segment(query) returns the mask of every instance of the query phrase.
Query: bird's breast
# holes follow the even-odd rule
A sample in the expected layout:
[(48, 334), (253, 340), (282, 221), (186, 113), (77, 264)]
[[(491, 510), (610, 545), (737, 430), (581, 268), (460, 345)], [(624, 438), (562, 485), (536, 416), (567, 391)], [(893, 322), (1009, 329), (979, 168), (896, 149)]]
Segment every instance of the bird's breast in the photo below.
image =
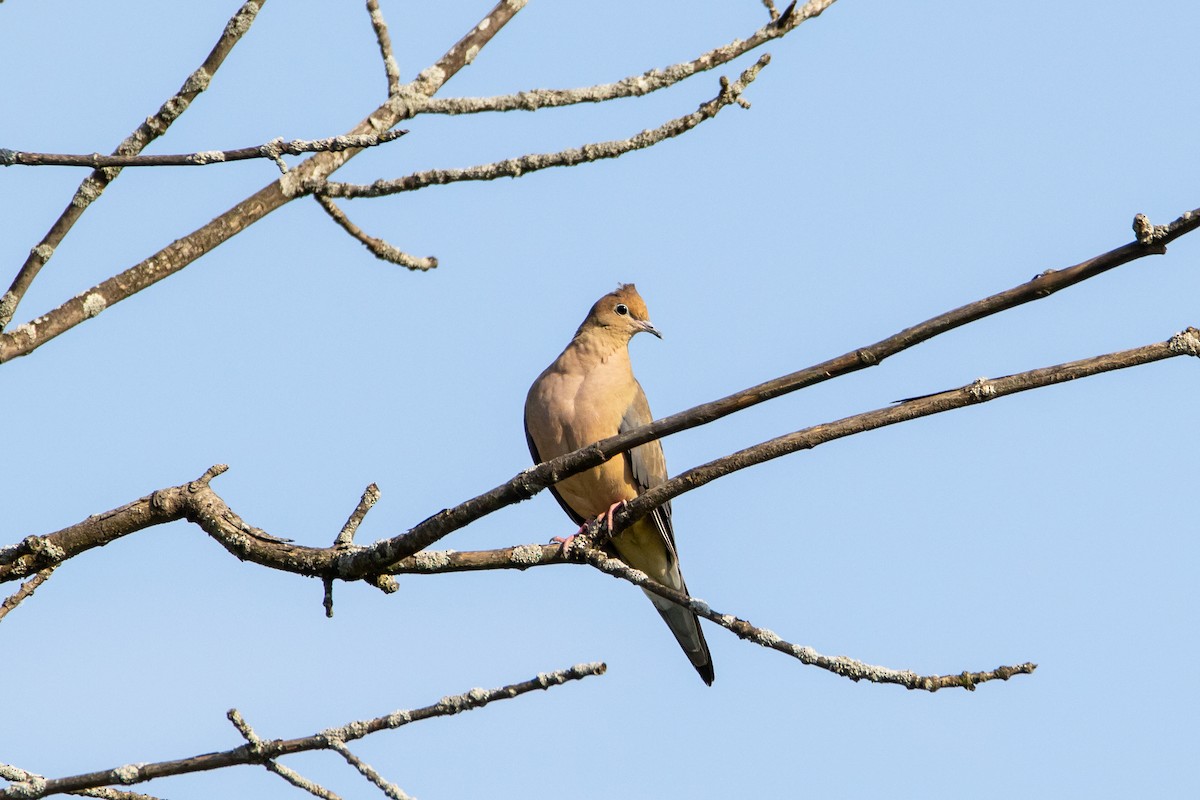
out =
[[(632, 400), (622, 388), (630, 383), (618, 380), (612, 370), (595, 369), (584, 375), (552, 368), (542, 375), (531, 389), (526, 408), (527, 428), (541, 458), (548, 460), (617, 434), (624, 414)], [(606, 512), (612, 504), (636, 497), (635, 485), (623, 455), (618, 455), (601, 465), (559, 482), (555, 488), (564, 501), (580, 516), (591, 518)]]

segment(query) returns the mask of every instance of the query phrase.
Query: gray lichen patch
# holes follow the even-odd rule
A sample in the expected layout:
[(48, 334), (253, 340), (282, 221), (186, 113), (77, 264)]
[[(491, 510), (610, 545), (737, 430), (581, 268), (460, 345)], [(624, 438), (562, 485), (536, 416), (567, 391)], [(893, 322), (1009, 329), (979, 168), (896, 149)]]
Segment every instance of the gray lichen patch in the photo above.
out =
[(510, 559), (513, 564), (524, 566), (530, 566), (535, 565), (541, 562), (542, 554), (542, 548), (537, 545), (520, 545), (512, 549)]
[(96, 292), (92, 292), (83, 299), (83, 311), (86, 318), (91, 318), (96, 316), (102, 312), (107, 306), (107, 302), (103, 296)]
[(454, 551), (427, 551), (416, 553), (411, 557), (415, 566), (422, 571), (433, 571), (447, 567), (450, 563), (450, 556)]

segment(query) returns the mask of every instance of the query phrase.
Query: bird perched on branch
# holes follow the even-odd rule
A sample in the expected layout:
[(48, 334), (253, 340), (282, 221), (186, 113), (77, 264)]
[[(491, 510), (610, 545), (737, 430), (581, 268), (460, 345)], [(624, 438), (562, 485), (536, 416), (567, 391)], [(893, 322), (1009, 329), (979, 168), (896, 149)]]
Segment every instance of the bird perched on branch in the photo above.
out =
[[(662, 336), (649, 320), (646, 306), (633, 284), (625, 284), (596, 302), (564, 351), (532, 384), (525, 403), (525, 428), (530, 452), (535, 462), (543, 462), (600, 440), (651, 423), (652, 417), (645, 394), (632, 372), (628, 351), (629, 340), (640, 331)], [(612, 514), (619, 506), (668, 479), (661, 443), (656, 440), (638, 446), (598, 466), (565, 479), (549, 488), (575, 524), (606, 516), (611, 530)], [(662, 584), (686, 593), (674, 539), (670, 503), (665, 503), (614, 536), (611, 543), (622, 560)], [(649, 591), (645, 592), (706, 684), (714, 680), (712, 660), (696, 614)]]

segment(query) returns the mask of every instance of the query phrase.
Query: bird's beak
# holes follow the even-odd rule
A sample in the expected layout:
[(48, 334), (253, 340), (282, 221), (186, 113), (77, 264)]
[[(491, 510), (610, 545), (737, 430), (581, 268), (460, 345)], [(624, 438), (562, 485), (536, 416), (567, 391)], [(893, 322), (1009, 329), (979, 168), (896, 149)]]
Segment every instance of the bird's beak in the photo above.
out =
[(649, 320), (643, 320), (639, 322), (642, 331), (650, 333), (660, 339), (663, 338), (662, 334)]

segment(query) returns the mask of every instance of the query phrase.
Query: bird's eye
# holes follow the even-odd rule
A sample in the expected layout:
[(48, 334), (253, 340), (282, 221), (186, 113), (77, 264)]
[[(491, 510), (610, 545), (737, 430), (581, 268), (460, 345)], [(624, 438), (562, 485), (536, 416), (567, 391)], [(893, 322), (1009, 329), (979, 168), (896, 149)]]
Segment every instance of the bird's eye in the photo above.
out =
[(624, 316), (629, 314), (629, 310), (626, 304), (620, 303), (615, 306), (615, 312), (619, 315)]

